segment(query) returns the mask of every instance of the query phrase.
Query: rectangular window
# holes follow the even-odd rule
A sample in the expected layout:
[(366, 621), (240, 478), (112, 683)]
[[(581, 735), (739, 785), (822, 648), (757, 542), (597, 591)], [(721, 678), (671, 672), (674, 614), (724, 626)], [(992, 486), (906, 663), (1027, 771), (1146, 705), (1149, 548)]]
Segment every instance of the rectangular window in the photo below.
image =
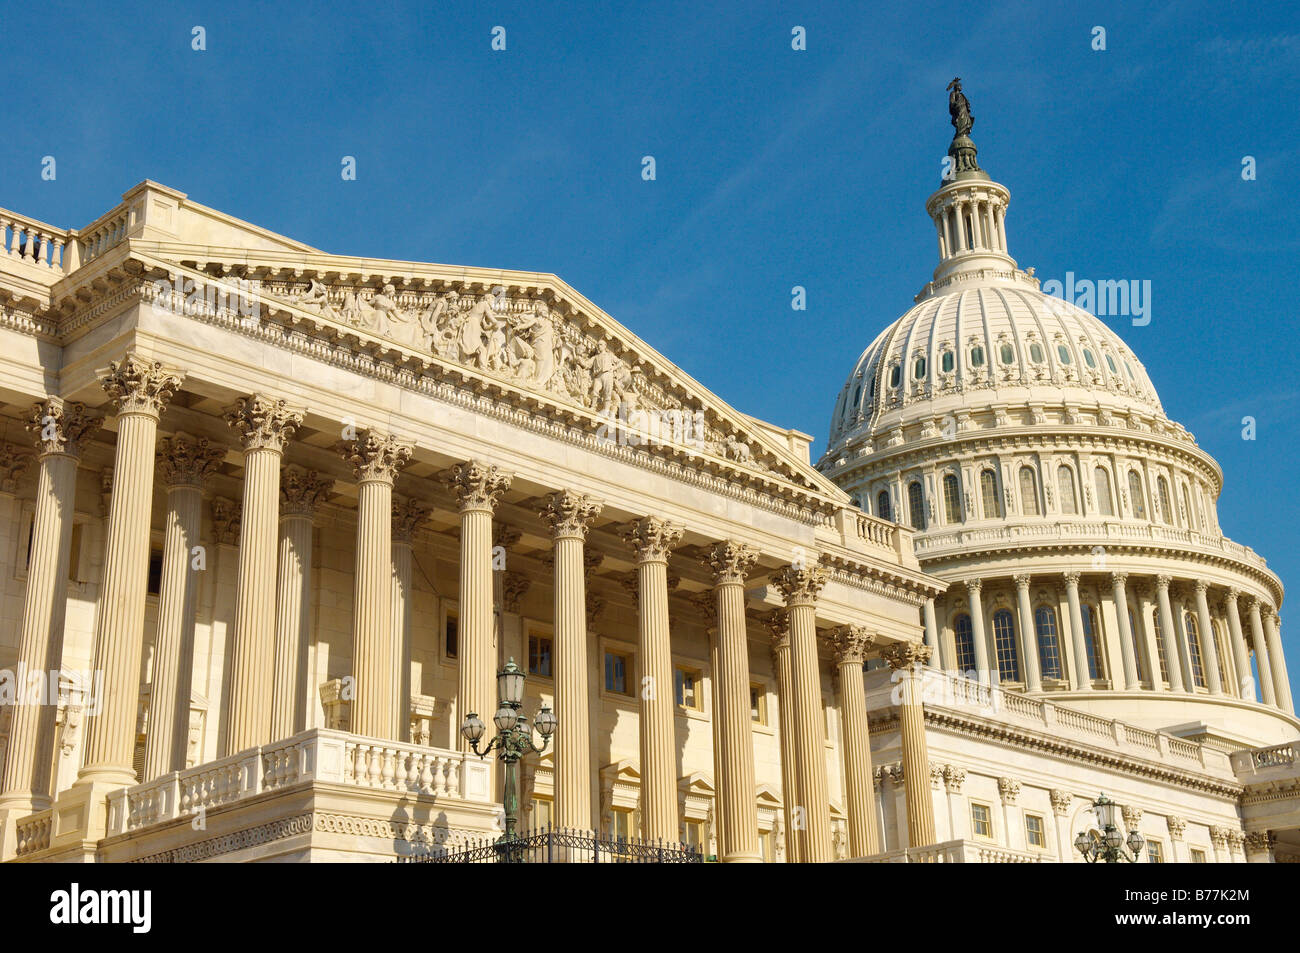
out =
[(675, 701), (678, 707), (698, 711), (701, 707), (701, 674), (696, 670), (676, 666), (674, 670), (674, 687)]
[(610, 834), (617, 839), (627, 840), (634, 837), (633, 813), (630, 809), (614, 808), (611, 813), (611, 827)]
[(750, 688), (751, 716), (753, 723), (761, 725), (767, 725), (767, 710), (766, 703), (767, 695), (765, 686), (755, 683), (751, 683)]
[(689, 846), (696, 849), (703, 850), (705, 845), (704, 828), (704, 822), (687, 820), (684, 824), (684, 843)]
[(1192, 863), (1207, 863), (1206, 851), (1200, 849), (1192, 848), (1190, 854)]
[(606, 651), (604, 656), (605, 676), (605, 691), (626, 695), (630, 694), (629, 686), (631, 670), (630, 660), (627, 655)]
[(1045, 848), (1046, 842), (1043, 818), (1037, 815), (1025, 814), (1026, 842), (1030, 847)]
[(530, 674), (546, 677), (552, 677), (552, 664), (553, 640), (550, 636), (530, 634), (528, 644), (528, 653), (529, 657), (528, 670)]
[(1158, 864), (1164, 862), (1161, 842), (1153, 839), (1147, 839), (1147, 848), (1148, 862)]
[(775, 831), (770, 831), (760, 832), (760, 842), (762, 859), (764, 863), (775, 863)]
[(971, 803), (971, 815), (972, 831), (975, 836), (992, 839), (993, 835), (992, 817), (990, 808), (986, 805), (975, 803)]
[(533, 803), (533, 814), (531, 820), (531, 825), (534, 830), (544, 830), (552, 824), (552, 813), (553, 803), (550, 798), (536, 797)]
[(444, 649), (447, 659), (457, 659), (458, 645), (458, 617), (455, 612), (448, 610), (446, 617), (444, 635)]

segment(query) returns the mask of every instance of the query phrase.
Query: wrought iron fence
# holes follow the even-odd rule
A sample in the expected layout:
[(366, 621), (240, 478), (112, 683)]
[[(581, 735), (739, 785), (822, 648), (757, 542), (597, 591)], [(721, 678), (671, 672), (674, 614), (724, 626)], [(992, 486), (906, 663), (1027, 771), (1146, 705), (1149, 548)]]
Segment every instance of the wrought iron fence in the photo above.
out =
[(546, 828), (516, 836), (510, 841), (486, 839), (476, 842), (470, 842), (453, 851), (406, 857), (403, 862), (416, 863), (704, 863), (704, 857), (701, 848), (689, 844), (624, 838), (591, 831)]

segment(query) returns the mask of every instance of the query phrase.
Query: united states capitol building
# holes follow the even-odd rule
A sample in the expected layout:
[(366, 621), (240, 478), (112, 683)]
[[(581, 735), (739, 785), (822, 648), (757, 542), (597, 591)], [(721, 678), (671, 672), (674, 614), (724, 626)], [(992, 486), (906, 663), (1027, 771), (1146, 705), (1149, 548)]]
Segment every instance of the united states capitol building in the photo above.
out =
[[(1075, 841), (1102, 838), (1093, 802), (1105, 793), (1143, 862), (1300, 861), (1300, 741), (1278, 626), (1283, 584), (1251, 548), (1223, 536), (1216, 513), (1222, 470), (1166, 412), (1138, 355), (1100, 319), (1043, 289), (1009, 254), (1007, 190), (979, 168), (967, 100), (954, 84), (950, 169), (924, 206), (937, 234), (938, 264), (909, 311), (878, 333), (835, 398), (825, 453), (814, 465), (810, 437), (734, 409), (555, 275), (332, 255), (210, 208), (148, 180), (84, 228), (57, 227), (0, 208), (0, 860), (13, 861), (389, 861), (445, 855), (502, 833), (502, 799), (517, 793), (519, 830), (591, 831), (612, 841), (680, 844), (723, 862), (1083, 862)], [(500, 670), (513, 659), (524, 672), (522, 713), (554, 712), (553, 735), (540, 715), (516, 770), (472, 751), (461, 729), (471, 712), (492, 728)]]

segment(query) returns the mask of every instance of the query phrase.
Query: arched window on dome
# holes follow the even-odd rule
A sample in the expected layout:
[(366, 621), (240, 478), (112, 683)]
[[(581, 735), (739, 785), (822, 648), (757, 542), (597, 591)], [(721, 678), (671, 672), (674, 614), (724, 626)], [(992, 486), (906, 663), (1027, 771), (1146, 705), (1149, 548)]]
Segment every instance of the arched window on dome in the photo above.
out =
[(1136, 383), (1136, 379), (1133, 371), (1131, 366), (1128, 361), (1124, 362), (1127, 374), (1130, 380)]
[(954, 352), (950, 350), (945, 350), (941, 356), (941, 371), (948, 374), (954, 370), (955, 362)]
[(915, 359), (914, 363), (913, 376), (915, 380), (920, 380), (924, 378), (926, 374), (927, 362), (925, 356), (920, 356)]
[(1158, 607), (1153, 607), (1152, 611), (1153, 629), (1156, 644), (1161, 681), (1167, 684), (1169, 680), (1167, 658), (1165, 645)]
[(1012, 364), (1014, 361), (1014, 350), (1010, 344), (1005, 343), (1000, 346), (1000, 357), (1003, 364)]
[(1139, 633), (1132, 608), (1127, 611), (1136, 671), (1139, 682), (1147, 680), (1146, 668), (1140, 643)]
[(1109, 354), (1105, 354), (1105, 359), (1110, 372), (1115, 375), (1119, 375), (1113, 359)]
[(969, 614), (963, 613), (956, 616), (954, 620), (954, 639), (956, 662), (958, 671), (962, 673), (976, 673), (975, 677), (978, 677), (977, 671), (972, 622)]
[(1128, 474), (1128, 488), (1132, 503), (1134, 518), (1141, 519), (1146, 519), (1146, 507), (1141, 476), (1135, 469), (1129, 469)]
[(1064, 365), (1071, 365), (1071, 355), (1067, 345), (1062, 344), (1057, 347), (1059, 361)]
[(943, 477), (943, 487), (946, 521), (950, 524), (962, 523), (962, 514), (960, 494), (958, 480), (956, 474), (948, 473)]
[(862, 392), (862, 387), (860, 383), (855, 390), (850, 408), (851, 412), (856, 412), (856, 410), (860, 404)]
[(1040, 605), (1034, 613), (1035, 625), (1042, 676), (1045, 678), (1062, 679), (1062, 672), (1056, 613), (1054, 608), (1048, 605)]
[(994, 470), (986, 467), (980, 474), (980, 485), (983, 517), (987, 519), (1000, 518), (1003, 514), (997, 488), (997, 482)]
[(1187, 487), (1184, 483), (1181, 489), (1184, 509), (1186, 514), (1186, 523), (1188, 529), (1193, 530), (1197, 529), (1194, 518), (1194, 511), (1190, 499)]
[(1061, 502), (1062, 514), (1073, 515), (1078, 514), (1078, 504), (1073, 470), (1069, 465), (1059, 465), (1057, 473), (1058, 492)]
[(985, 357), (983, 348), (979, 345), (974, 345), (971, 350), (970, 355), (971, 366), (976, 367), (982, 367), (985, 362)]
[(916, 530), (926, 530), (924, 499), (923, 489), (920, 480), (909, 483), (908, 490), (909, 514), (911, 526)]
[(1225, 624), (1222, 620), (1211, 618), (1211, 624), (1214, 634), (1221, 683), (1226, 694), (1239, 694), (1233, 687), (1234, 683), (1229, 669), (1231, 657), (1228, 648), (1229, 644)]
[(1101, 646), (1101, 634), (1098, 614), (1096, 608), (1091, 605), (1085, 604), (1080, 607), (1089, 674), (1089, 678), (1094, 680), (1106, 677), (1105, 661)]
[(1168, 484), (1164, 476), (1162, 475), (1158, 477), (1157, 484), (1162, 519), (1166, 524), (1171, 525), (1175, 524), (1173, 509), (1170, 497)]
[(993, 614), (993, 625), (999, 676), (1002, 681), (1020, 682), (1020, 674), (1016, 644), (1016, 638), (1014, 620), (1011, 612), (1006, 609), (1000, 609)]
[(1192, 612), (1184, 611), (1184, 624), (1192, 670), (1194, 685), (1202, 688), (1206, 687), (1206, 680), (1203, 665), (1198, 623)]
[(889, 386), (892, 388), (897, 388), (901, 382), (901, 364), (894, 364), (891, 369)]
[(1037, 516), (1040, 511), (1036, 479), (1033, 469), (1028, 466), (1021, 466), (1019, 473), (1021, 508), (1022, 514), (1028, 516)]
[(1103, 466), (1096, 466), (1094, 472), (1094, 479), (1098, 513), (1103, 516), (1114, 516), (1113, 497), (1108, 472)]
[(877, 510), (876, 515), (881, 518), (887, 520), (892, 520), (892, 516), (890, 502), (890, 496), (888, 490), (880, 490), (877, 495)]
[(1044, 359), (1044, 354), (1040, 345), (1036, 342), (1032, 342), (1030, 345), (1030, 355), (1032, 363), (1042, 363)]
[(1090, 349), (1086, 348), (1083, 351), (1084, 358), (1086, 363), (1089, 368), (1094, 369), (1096, 368), (1096, 362), (1093, 353)]

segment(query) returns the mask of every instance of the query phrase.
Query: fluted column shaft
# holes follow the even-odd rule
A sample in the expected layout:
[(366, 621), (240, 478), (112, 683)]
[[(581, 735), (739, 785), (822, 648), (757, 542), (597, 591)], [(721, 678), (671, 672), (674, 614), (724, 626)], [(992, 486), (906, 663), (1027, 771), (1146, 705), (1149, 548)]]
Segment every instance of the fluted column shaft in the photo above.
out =
[(1017, 590), (1017, 599), (1020, 618), (1021, 642), (1023, 649), (1027, 691), (1038, 692), (1042, 690), (1041, 670), (1036, 629), (1029, 593), (1030, 579), (1029, 575), (1017, 575), (1015, 579)]
[(1225, 598), (1225, 607), (1234, 662), (1238, 680), (1238, 693), (1241, 698), (1255, 702), (1258, 698), (1255, 687), (1255, 680), (1251, 673), (1249, 653), (1243, 634), (1239, 613), (1238, 603), (1239, 591), (1235, 589), (1229, 589)]
[(930, 774), (924, 720), (921, 669), (929, 649), (909, 643), (900, 643), (884, 653), (886, 660), (896, 673), (900, 686), (899, 719), (908, 831), (908, 847), (922, 847), (935, 843), (936, 837), (933, 804), (930, 794)]
[(1185, 691), (1179, 647), (1181, 641), (1175, 624), (1169, 596), (1169, 577), (1162, 576), (1157, 578), (1157, 592), (1158, 610), (1160, 614), (1160, 626), (1165, 645), (1165, 655), (1171, 692)]
[(970, 612), (972, 627), (972, 636), (977, 676), (980, 682), (996, 685), (999, 680), (998, 667), (990, 665), (989, 651), (984, 622), (981, 593), (982, 587), (982, 580), (970, 580), (966, 582), (970, 605)]
[(793, 674), (787, 619), (784, 610), (775, 610), (775, 617), (771, 623), (773, 628), (772, 659), (777, 685), (783, 806), (786, 838), (787, 862), (795, 863), (803, 861), (801, 831), (796, 828), (795, 804), (798, 789), (797, 756), (794, 719)]
[(1263, 629), (1259, 604), (1257, 598), (1251, 597), (1248, 604), (1248, 610), (1258, 673), (1258, 680), (1263, 703), (1271, 707), (1277, 707), (1277, 699), (1271, 656)]
[(676, 761), (673, 682), (668, 605), (667, 563), (668, 551), (680, 540), (682, 532), (677, 526), (649, 516), (637, 521), (625, 536), (637, 559), (638, 631), (641, 674), (651, 680), (641, 689), (639, 726), (641, 781), (641, 833), (646, 839), (672, 841), (678, 840), (678, 798), (674, 781)]
[(1126, 585), (1127, 575), (1123, 573), (1111, 573), (1112, 597), (1118, 619), (1121, 645), (1121, 652), (1125, 689), (1131, 691), (1139, 690), (1141, 685), (1136, 662), (1135, 644), (1128, 609)]
[(12, 708), (9, 737), (0, 776), (0, 809), (42, 810), (48, 807), (57, 702), (43, 693), (38, 698), (27, 698), (30, 677), (39, 676), (48, 691), (52, 673), (62, 668), (64, 633), (72, 531), (74, 522), (77, 466), (83, 438), (97, 429), (99, 422), (85, 416), (83, 406), (54, 399), (36, 405), (28, 428), (37, 433), (40, 464), (23, 614), (20, 628), (16, 680), (19, 694)]
[(874, 641), (861, 626), (847, 625), (836, 629), (830, 636), (836, 652), (841, 698), (841, 713), (844, 729), (845, 797), (848, 822), (850, 857), (868, 856), (880, 852), (874, 805), (874, 781), (863, 677), (863, 667), (866, 650)]
[(310, 513), (294, 512), (281, 515), (277, 583), (277, 611), (271, 735), (274, 740), (288, 737), (305, 727), (306, 697), (300, 697), (307, 689), (299, 674), (306, 661), (306, 651), (310, 638), (308, 610), (311, 587), (311, 553), (313, 538), (313, 519)]
[(111, 364), (103, 385), (120, 409), (103, 569), (95, 630), (94, 671), (103, 673), (103, 691), (98, 714), (88, 717), (83, 765), (78, 774), (78, 784), (95, 783), (131, 785), (137, 782), (133, 766), (148, 569), (150, 518), (154, 476), (155, 441), (159, 416), (180, 381), (155, 362), (142, 360), (133, 354), (120, 363)]
[(937, 668), (941, 667), (941, 655), (938, 636), (938, 630), (935, 612), (935, 603), (933, 598), (927, 598), (923, 605), (923, 617), (925, 636), (925, 644), (931, 648), (931, 656), (928, 664), (932, 667)]
[(1263, 619), (1273, 677), (1276, 700), (1279, 708), (1287, 712), (1293, 712), (1292, 698), (1278, 623), (1278, 617), (1271, 611), (1264, 615)]
[(1088, 657), (1082, 617), (1078, 585), (1081, 574), (1068, 571), (1065, 575), (1072, 641), (1075, 658), (1074, 672), (1072, 671), (1072, 687), (1076, 690), (1092, 690), (1093, 686), (1088, 663)]
[(1220, 695), (1224, 694), (1219, 665), (1217, 645), (1210, 615), (1205, 583), (1198, 581), (1195, 586), (1198, 624), (1202, 654), (1202, 661), (1207, 681), (1207, 686), (1211, 694)]

